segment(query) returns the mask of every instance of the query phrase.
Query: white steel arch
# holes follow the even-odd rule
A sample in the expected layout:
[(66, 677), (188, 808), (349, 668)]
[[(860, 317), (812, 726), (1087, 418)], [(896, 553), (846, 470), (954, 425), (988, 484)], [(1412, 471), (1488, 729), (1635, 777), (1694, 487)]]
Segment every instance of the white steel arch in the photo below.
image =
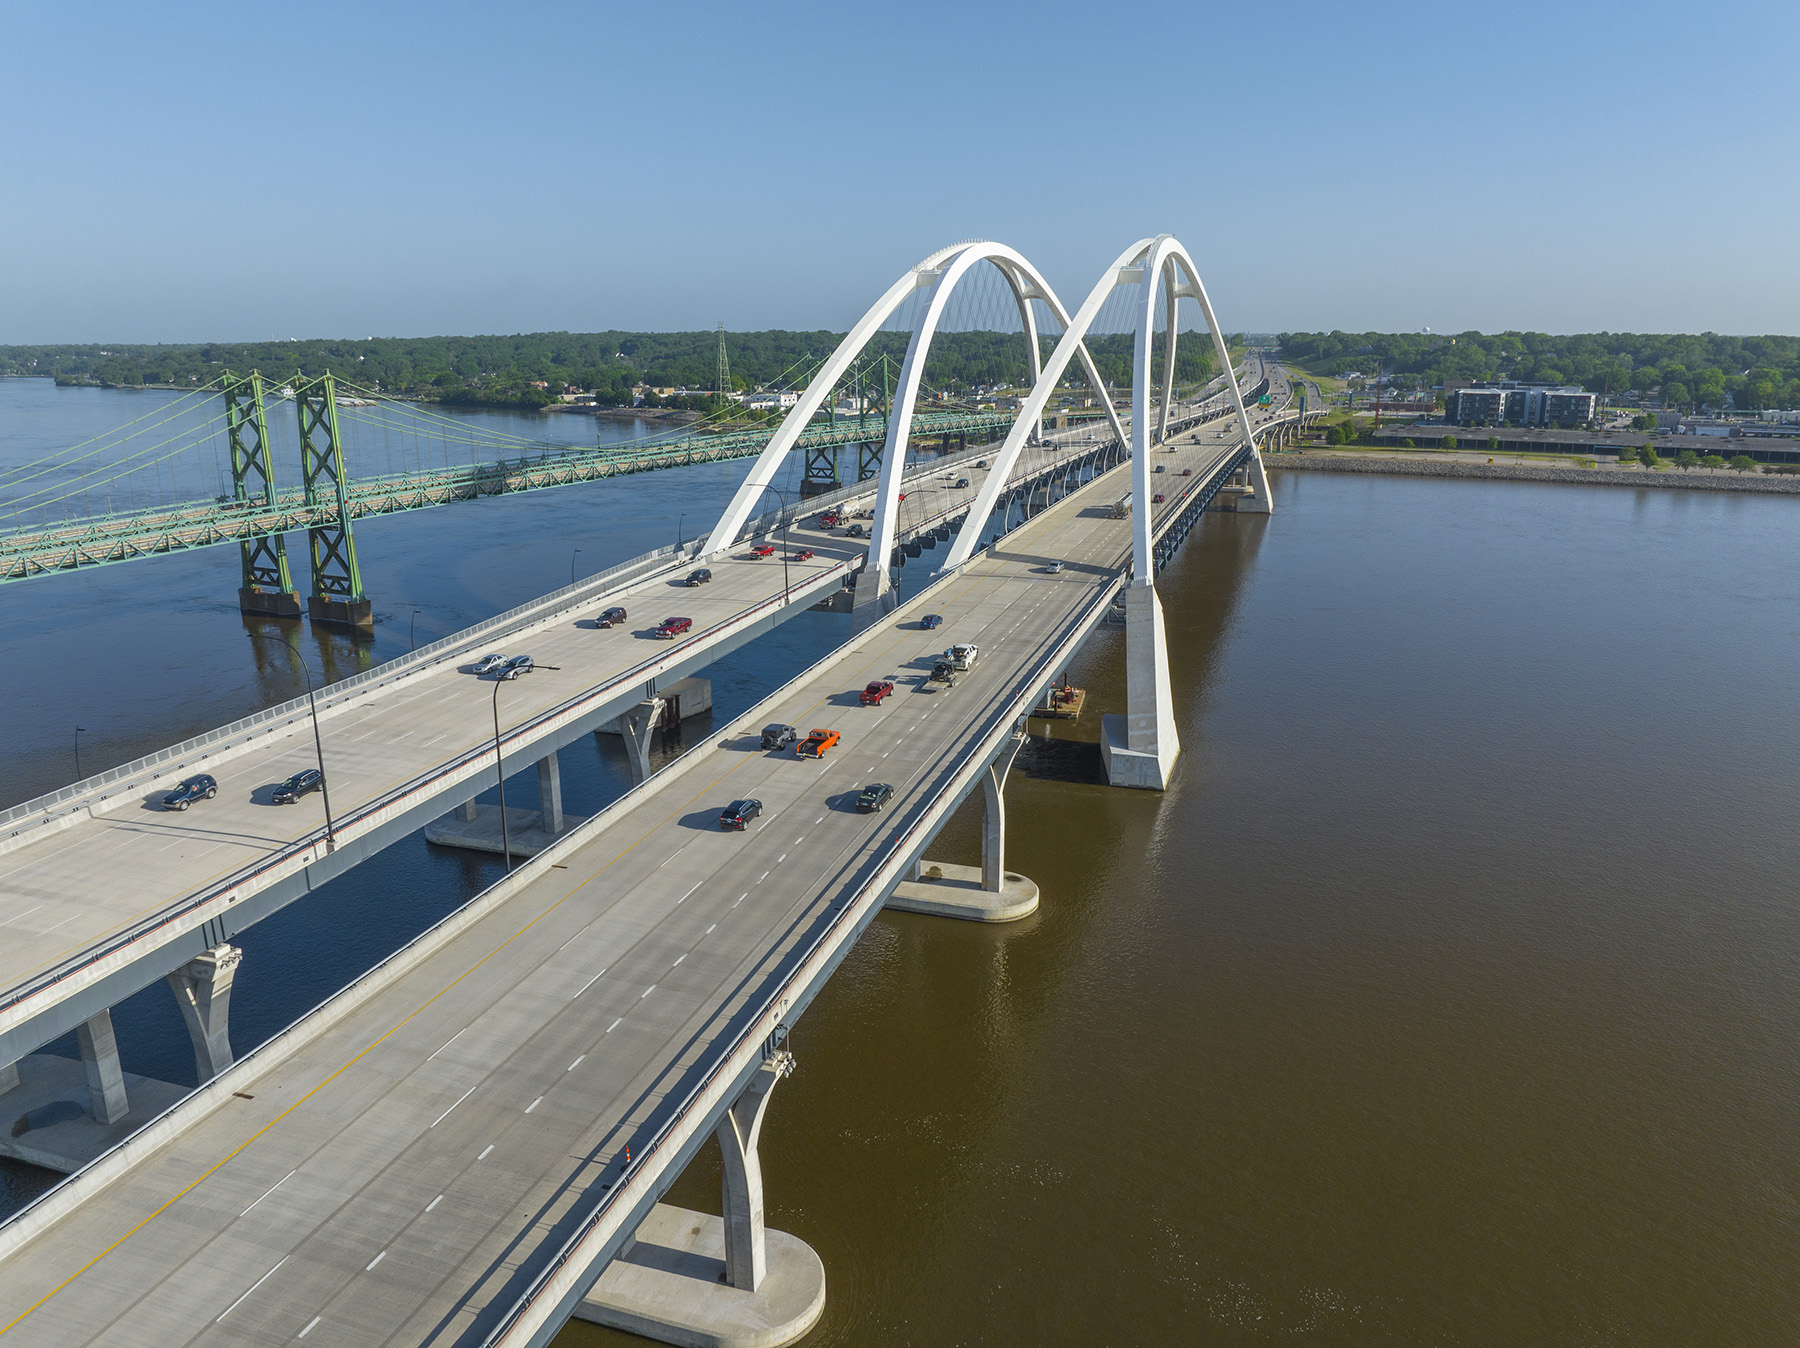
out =
[[(1024, 404), (944, 565), (950, 570), (968, 561), (1024, 447), (1077, 349), (1086, 356), (1085, 337), (1103, 304), (1122, 285), (1138, 285), (1140, 293), (1133, 375), (1133, 416), (1131, 440), (1134, 463), (1134, 561), (1138, 578), (1151, 575), (1149, 491), (1149, 448), (1164, 439), (1172, 404), (1178, 300), (1191, 297), (1200, 304), (1246, 440), (1252, 445), (1253, 476), (1260, 503), (1268, 500), (1267, 484), (1247, 413), (1231, 370), (1230, 357), (1204, 287), (1187, 251), (1169, 235), (1136, 241), (1110, 264), (1073, 318)], [(1149, 439), (1148, 395), (1150, 339), (1158, 287), (1165, 297), (1167, 345), (1161, 405), (1155, 439)], [(1088, 360), (1087, 373), (1097, 392), (1103, 387)], [(1122, 443), (1126, 440), (1114, 416), (1113, 425)]]
[[(1018, 304), (1030, 348), (1034, 383), (1041, 382), (1036, 320), (1029, 301), (1041, 298), (1066, 329), (1071, 318), (1047, 282), (1023, 256), (1007, 246), (989, 241), (973, 241), (939, 249), (901, 277), (863, 316), (831, 354), (757, 460), (708, 538), (708, 553), (717, 554), (732, 546), (793, 446), (843, 374), (892, 314), (917, 290), (931, 287), (932, 295), (914, 328), (891, 409), (864, 580), (877, 595), (887, 584), (886, 560), (893, 546), (905, 452), (910, 438), (910, 425), (928, 350), (954, 286), (978, 262), (989, 261), (1002, 273)], [(1089, 378), (1098, 386), (1098, 372), (1079, 337), (1075, 342)], [(1114, 416), (1114, 430), (1123, 434)]]

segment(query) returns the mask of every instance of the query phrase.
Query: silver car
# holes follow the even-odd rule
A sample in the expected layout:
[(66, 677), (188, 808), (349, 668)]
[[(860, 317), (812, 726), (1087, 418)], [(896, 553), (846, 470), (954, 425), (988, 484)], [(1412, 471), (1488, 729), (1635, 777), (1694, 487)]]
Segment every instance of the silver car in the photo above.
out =
[(534, 667), (534, 662), (532, 657), (528, 655), (520, 655), (511, 659), (498, 673), (499, 678), (505, 680), (513, 680), (525, 673), (530, 672)]
[(492, 653), (481, 658), (473, 667), (472, 672), (477, 675), (483, 675), (505, 667), (508, 663), (509, 658), (503, 654), (497, 653)]

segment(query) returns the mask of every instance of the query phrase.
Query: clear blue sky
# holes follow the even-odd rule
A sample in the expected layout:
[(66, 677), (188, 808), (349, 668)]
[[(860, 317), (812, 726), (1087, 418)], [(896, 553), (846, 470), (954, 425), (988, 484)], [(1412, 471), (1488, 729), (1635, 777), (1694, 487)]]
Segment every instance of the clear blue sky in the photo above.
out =
[(763, 5), (158, 5), (10, 6), (0, 29), (0, 342), (405, 335), (562, 329), (844, 327), (899, 272), (940, 243), (985, 235), (1020, 247), (1072, 302), (1132, 238), (1168, 230), (1194, 251), (1226, 328), (1263, 331), (1295, 328), (1800, 331), (1800, 5), (1791, 0), (1332, 3)]

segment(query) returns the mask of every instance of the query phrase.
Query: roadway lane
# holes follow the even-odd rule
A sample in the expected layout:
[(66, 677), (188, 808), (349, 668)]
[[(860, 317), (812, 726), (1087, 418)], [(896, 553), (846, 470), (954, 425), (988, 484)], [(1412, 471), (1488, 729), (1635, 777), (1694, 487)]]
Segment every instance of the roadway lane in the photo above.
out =
[[(20, 991), (159, 915), (207, 900), (208, 906), (132, 942), (133, 957), (142, 956), (318, 858), (324, 811), (317, 793), (285, 808), (269, 803), (273, 785), (316, 762), (310, 723), (302, 713), (269, 734), (189, 762), (166, 765), (154, 790), (130, 793), (116, 786), (103, 812), (58, 829), (45, 828), (0, 856), (0, 1032), (27, 1023), (60, 995), (56, 986), (19, 1001)], [(744, 549), (710, 563), (714, 582), (691, 590), (664, 574), (493, 638), (492, 649), (531, 654), (544, 668), (503, 686), (498, 700), (509, 758), (538, 739), (555, 748), (558, 717), (567, 722), (601, 699), (635, 698), (655, 672), (644, 661), (680, 662), (708, 629), (747, 624), (778, 608), (784, 573), (780, 558), (756, 560)], [(492, 781), (492, 682), (466, 673), (478, 650), (463, 660), (434, 663), (328, 705), (329, 690), (320, 690), (320, 723), (340, 842), (376, 829), (391, 811), (447, 793), (444, 809)], [(818, 556), (785, 569), (801, 606), (862, 555), (863, 542), (801, 526), (790, 531), (793, 549), (814, 548)], [(928, 463), (909, 482), (902, 523), (915, 523), (967, 505), (986, 477), (982, 469), (957, 470), (972, 486), (958, 489)], [(219, 795), (179, 813), (160, 809), (159, 798), (175, 781), (198, 770), (218, 777)], [(674, 614), (693, 618), (693, 634), (678, 642), (645, 639), (651, 625)], [(598, 630), (591, 615), (616, 602), (628, 608), (632, 621), (623, 629)], [(56, 1026), (18, 1048), (27, 1052), (66, 1027)]]
[[(623, 1147), (649, 1137), (728, 1038), (733, 1017), (771, 986), (836, 905), (853, 897), (1002, 696), (1049, 659), (1059, 630), (1113, 584), (1129, 552), (1128, 525), (1106, 507), (1129, 483), (1127, 466), (1036, 518), (727, 731), (724, 745), (698, 749), (618, 806), (592, 836), (558, 849), (544, 872), (387, 987), (117, 1179), (0, 1263), (0, 1324), (17, 1344), (394, 1344), (479, 1342), (586, 1208), (619, 1178)], [(845, 740), (822, 764), (759, 751), (750, 736), (768, 718), (841, 729)], [(920, 690), (930, 657), (950, 642), (974, 640), (984, 651), (972, 675), (942, 694)], [(767, 813), (746, 835), (717, 831), (717, 810), (742, 794), (762, 798)], [(871, 779), (895, 783), (896, 801), (883, 816), (855, 814), (852, 793)], [(1202, 472), (1236, 446), (1184, 442), (1165, 461)], [(893, 677), (901, 691), (879, 708), (853, 706), (855, 690), (872, 677)], [(915, 617), (926, 607), (947, 617), (938, 632), (917, 631)], [(1069, 563), (1060, 576), (1042, 570), (1051, 558)]]

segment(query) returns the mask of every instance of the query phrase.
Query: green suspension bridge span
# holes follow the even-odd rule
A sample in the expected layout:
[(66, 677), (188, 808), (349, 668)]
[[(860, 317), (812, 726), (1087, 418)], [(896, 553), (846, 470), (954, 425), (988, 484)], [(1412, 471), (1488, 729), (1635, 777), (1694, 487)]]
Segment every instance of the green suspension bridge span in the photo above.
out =
[[(304, 608), (315, 621), (360, 628), (372, 621), (356, 558), (353, 523), (360, 519), (625, 475), (758, 456), (775, 433), (774, 423), (745, 425), (715, 417), (679, 431), (593, 446), (523, 438), (392, 398), (331, 375), (292, 379), (278, 388), (255, 373), (223, 376), (120, 430), (31, 462), (0, 470), (0, 584), (202, 548), (238, 543), (242, 556), (241, 606), (247, 611), (296, 618), (304, 611), (286, 551), (286, 534), (306, 532), (312, 585)], [(794, 448), (804, 453), (803, 496), (878, 475), (892, 374), (879, 364), (873, 372), (857, 371), (856, 414), (822, 419), (806, 430)], [(952, 408), (917, 412), (911, 421), (911, 439), (965, 445), (1002, 435), (1013, 422), (1010, 410)], [(300, 481), (283, 483), (269, 402), (293, 402)], [(346, 426), (388, 446), (388, 470), (354, 475), (346, 467)], [(216, 397), (220, 406), (211, 415), (195, 417), (197, 400)], [(223, 491), (202, 495), (209, 471)], [(855, 477), (841, 457), (855, 448)]]

